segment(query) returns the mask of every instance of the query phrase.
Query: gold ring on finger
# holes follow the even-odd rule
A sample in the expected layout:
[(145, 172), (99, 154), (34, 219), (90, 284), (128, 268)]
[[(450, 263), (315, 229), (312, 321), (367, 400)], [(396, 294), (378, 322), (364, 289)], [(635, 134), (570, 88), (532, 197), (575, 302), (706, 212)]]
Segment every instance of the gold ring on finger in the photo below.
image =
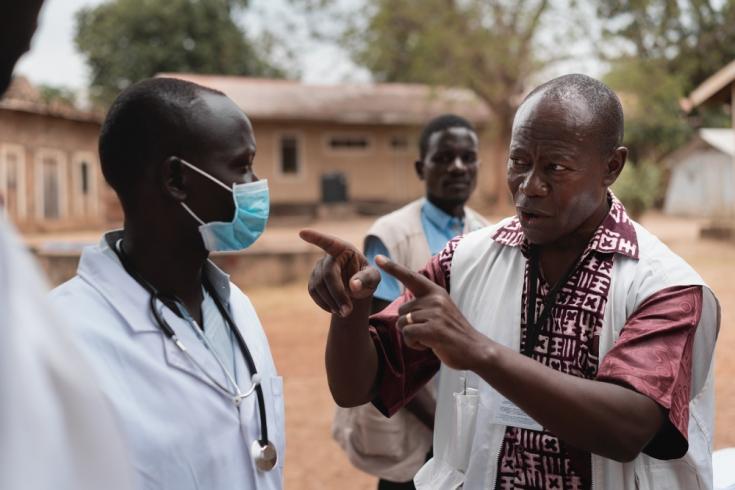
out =
[(408, 312), (406, 316), (406, 323), (409, 324), (409, 325), (413, 323), (412, 316), (411, 317), (411, 312)]

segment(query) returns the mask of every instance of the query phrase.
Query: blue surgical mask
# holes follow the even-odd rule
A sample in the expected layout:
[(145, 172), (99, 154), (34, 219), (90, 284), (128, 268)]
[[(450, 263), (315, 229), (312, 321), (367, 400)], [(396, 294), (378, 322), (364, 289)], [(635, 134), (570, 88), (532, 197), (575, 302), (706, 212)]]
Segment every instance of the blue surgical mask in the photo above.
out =
[(231, 188), (214, 177), (200, 169), (181, 159), (182, 163), (232, 193), (235, 206), (235, 213), (231, 222), (212, 222), (206, 223), (197, 216), (185, 203), (181, 203), (185, 210), (200, 224), (199, 229), (206, 249), (212, 252), (219, 251), (239, 251), (247, 248), (255, 242), (263, 232), (269, 216), (269, 193), (267, 180), (260, 180), (251, 183), (235, 184)]

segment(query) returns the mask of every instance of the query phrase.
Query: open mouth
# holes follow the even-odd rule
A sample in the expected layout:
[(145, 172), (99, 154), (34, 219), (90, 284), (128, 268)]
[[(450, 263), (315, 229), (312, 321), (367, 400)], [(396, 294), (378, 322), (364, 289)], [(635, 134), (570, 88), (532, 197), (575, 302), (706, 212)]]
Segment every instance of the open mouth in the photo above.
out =
[(530, 225), (537, 224), (549, 218), (549, 216), (544, 214), (539, 213), (531, 210), (527, 210), (519, 209), (518, 214), (521, 221), (524, 224)]

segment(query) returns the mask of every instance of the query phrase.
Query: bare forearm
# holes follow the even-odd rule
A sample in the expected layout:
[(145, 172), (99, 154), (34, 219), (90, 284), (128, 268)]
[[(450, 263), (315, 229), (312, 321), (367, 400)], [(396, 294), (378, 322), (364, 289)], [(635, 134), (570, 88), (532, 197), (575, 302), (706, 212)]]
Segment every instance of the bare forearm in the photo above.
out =
[(619, 461), (627, 461), (635, 458), (659, 429), (664, 420), (659, 405), (643, 395), (623, 387), (607, 383), (575, 377), (554, 370), (520, 354), (488, 340), (477, 366), (474, 371), (504, 396), (513, 402), (548, 430), (575, 447)]
[(445, 288), (425, 277), (383, 257), (375, 260), (382, 269), (398, 279), (416, 298), (399, 306), (396, 325), (401, 331), (406, 347), (417, 349), (430, 348), (446, 367), (457, 370), (472, 370), (503, 395), (522, 409), (547, 429), (571, 445), (615, 460), (624, 461), (635, 458), (660, 429), (664, 421), (663, 412), (657, 403), (645, 396), (628, 389), (608, 383), (578, 378), (558, 372), (496, 343), (481, 333), (468, 322)]
[(377, 352), (369, 334), (368, 325), (370, 306), (370, 297), (362, 300), (355, 300), (352, 313), (347, 317), (343, 318), (336, 315), (332, 315), (325, 356), (326, 367), (329, 387), (335, 402), (341, 406), (356, 406), (369, 402), (374, 396), (373, 391), (378, 370), (378, 361)]

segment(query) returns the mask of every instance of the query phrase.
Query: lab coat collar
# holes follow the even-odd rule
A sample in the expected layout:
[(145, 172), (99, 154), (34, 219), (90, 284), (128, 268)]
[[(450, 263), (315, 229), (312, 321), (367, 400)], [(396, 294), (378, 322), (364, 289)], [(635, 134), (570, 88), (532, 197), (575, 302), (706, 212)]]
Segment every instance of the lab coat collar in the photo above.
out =
[[(88, 247), (83, 250), (77, 272), (78, 276), (97, 290), (108, 300), (110, 304), (126, 321), (134, 332), (140, 332), (161, 331), (152, 317), (148, 304), (150, 297), (149, 293), (131, 277), (127, 273), (108, 244), (108, 236), (113, 244), (117, 239), (122, 237), (122, 230), (115, 230), (105, 234), (97, 245)], [(214, 292), (225, 306), (229, 309), (230, 289), (229, 276), (210, 261), (207, 261), (204, 272), (212, 284)]]

